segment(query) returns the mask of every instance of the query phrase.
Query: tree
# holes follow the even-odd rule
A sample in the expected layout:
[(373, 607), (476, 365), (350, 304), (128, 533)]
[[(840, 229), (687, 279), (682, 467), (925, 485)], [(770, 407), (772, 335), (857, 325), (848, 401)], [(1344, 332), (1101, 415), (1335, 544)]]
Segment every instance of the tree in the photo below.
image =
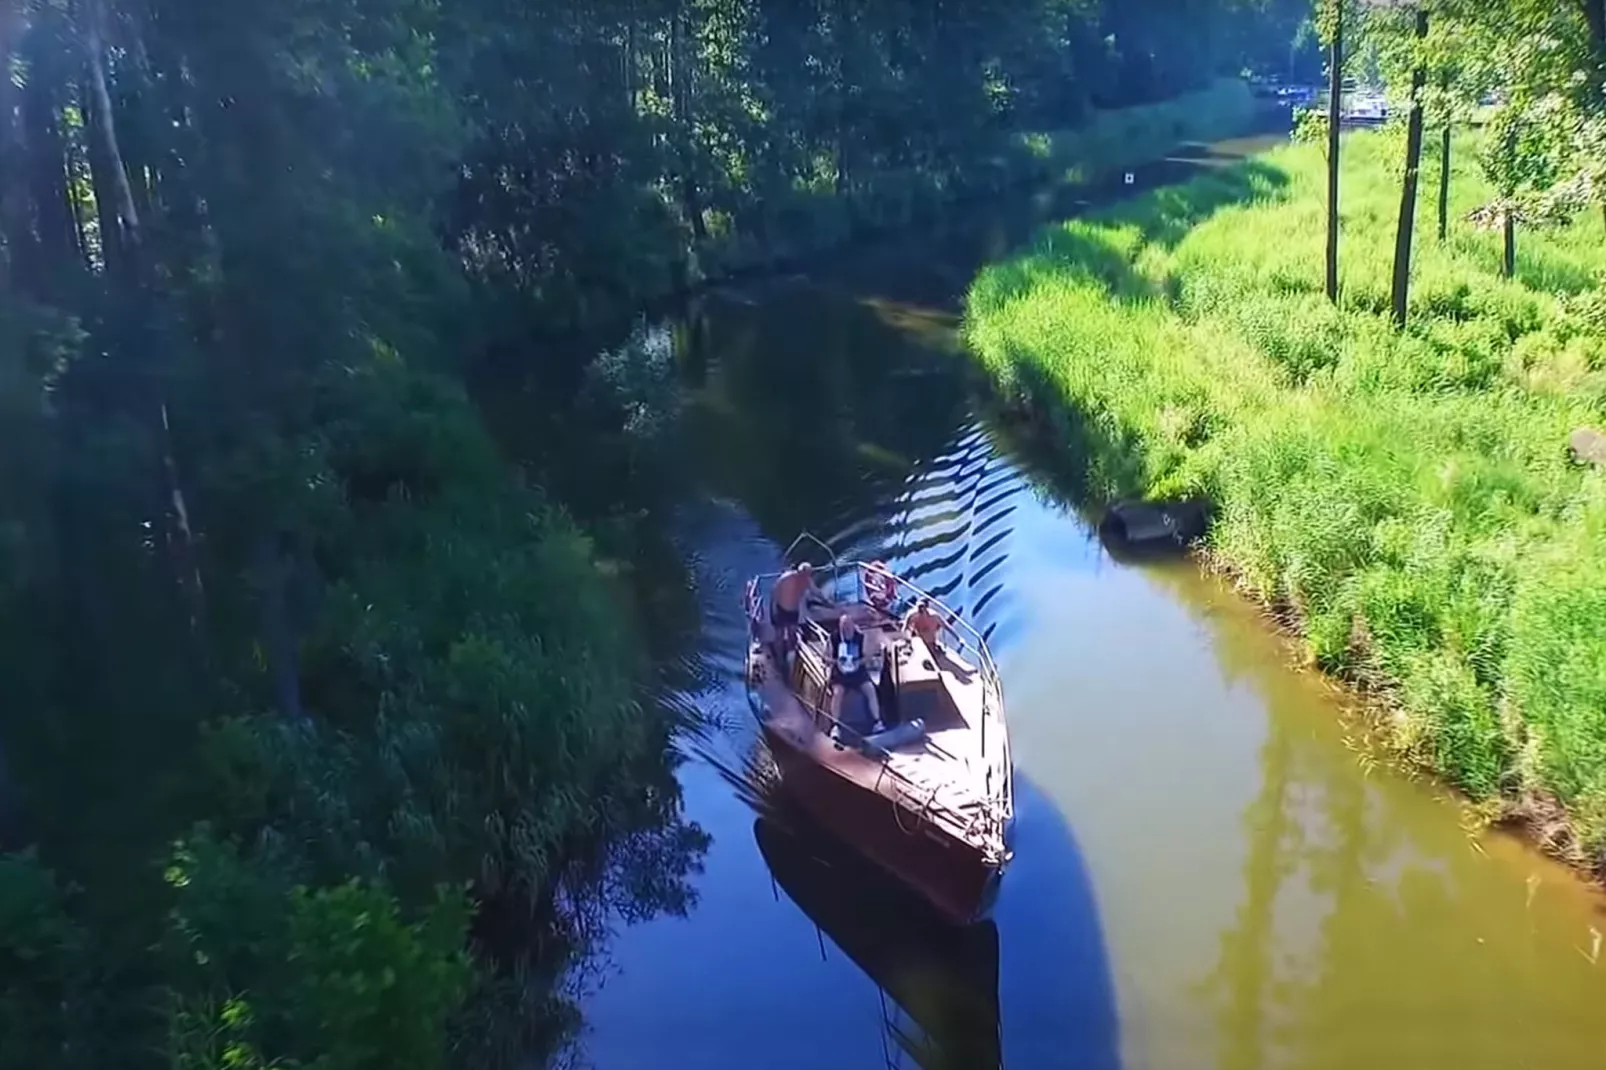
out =
[[(1408, 310), (1410, 263), (1423, 133), (1423, 106), (1421, 97), (1426, 79), (1425, 58), (1419, 56), (1412, 66), (1405, 162), (1391, 282), (1392, 316), (1397, 327), (1405, 326)], [(1413, 15), (1415, 41), (1419, 46), (1428, 36), (1429, 19), (1426, 8), (1418, 0)]]
[(1328, 177), (1325, 261), (1325, 291), (1330, 302), (1337, 303), (1339, 294), (1338, 256), (1339, 222), (1340, 131), (1341, 127), (1344, 55), (1344, 32), (1345, 10), (1343, 0), (1321, 0), (1319, 19), (1320, 32), (1329, 49), (1328, 70), (1327, 158)]
[(1502, 230), (1504, 270), (1514, 272), (1516, 231), (1519, 222), (1553, 219), (1591, 203), (1606, 207), (1595, 175), (1598, 157), (1593, 132), (1604, 113), (1599, 38), (1595, 29), (1595, 0), (1572, 0), (1558, 5), (1540, 0), (1521, 0), (1496, 7), (1469, 0), (1439, 0), (1430, 47), (1431, 62), (1441, 71), (1441, 109), (1452, 118), (1464, 117), (1491, 93), (1499, 98), (1490, 112), (1479, 163), (1498, 192), (1496, 200), (1480, 208), (1476, 220)]

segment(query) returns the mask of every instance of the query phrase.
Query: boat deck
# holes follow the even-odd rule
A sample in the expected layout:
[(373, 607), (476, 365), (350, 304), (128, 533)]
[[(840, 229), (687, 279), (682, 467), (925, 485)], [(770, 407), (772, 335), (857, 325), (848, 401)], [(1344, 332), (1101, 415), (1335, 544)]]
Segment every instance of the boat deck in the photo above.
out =
[[(816, 716), (780, 677), (766, 652), (754, 652), (765, 664), (766, 723), (812, 760), (870, 790), (899, 802), (915, 815), (923, 815), (979, 846), (985, 838), (986, 817), (1000, 790), (1007, 750), (995, 743), (985, 754), (982, 718), (989, 716), (984, 676), (970, 662), (941, 643), (934, 648), (917, 638), (894, 644), (885, 651), (897, 685), (899, 723), (919, 717), (927, 728), (923, 736), (888, 751), (869, 754), (831, 739), (827, 718)], [(799, 686), (809, 702), (823, 704), (828, 672), (824, 652), (812, 643), (804, 643), (799, 652)]]

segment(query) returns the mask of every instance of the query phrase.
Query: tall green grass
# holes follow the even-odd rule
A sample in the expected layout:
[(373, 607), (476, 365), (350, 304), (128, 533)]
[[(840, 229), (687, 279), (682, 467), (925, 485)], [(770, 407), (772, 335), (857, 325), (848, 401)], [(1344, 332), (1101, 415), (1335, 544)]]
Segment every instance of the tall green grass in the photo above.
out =
[(1565, 438), (1574, 427), (1606, 420), (1606, 235), (1593, 214), (1560, 231), (1519, 233), (1517, 278), (1499, 278), (1500, 238), (1458, 222), (1489, 193), (1471, 162), (1470, 135), (1456, 145), (1450, 240), (1434, 241), (1436, 161), (1425, 162), (1409, 328), (1397, 333), (1386, 320), (1400, 159), (1398, 140), (1377, 132), (1345, 139), (1339, 309), (1322, 296), (1325, 160), (1318, 146), (1285, 146), (1251, 162), (1045, 229), (1028, 248), (981, 273), (968, 296), (967, 340), (1005, 398), (1044, 415), (1064, 438), (1092, 496), (1205, 494), (1219, 506), (1208, 549), (1252, 593), (1298, 622), (1314, 661), (1329, 670), (1383, 685), (1398, 705), (1399, 743), (1478, 798), (1554, 796), (1567, 805), (1594, 860), (1606, 857), (1606, 476), (1571, 464)]

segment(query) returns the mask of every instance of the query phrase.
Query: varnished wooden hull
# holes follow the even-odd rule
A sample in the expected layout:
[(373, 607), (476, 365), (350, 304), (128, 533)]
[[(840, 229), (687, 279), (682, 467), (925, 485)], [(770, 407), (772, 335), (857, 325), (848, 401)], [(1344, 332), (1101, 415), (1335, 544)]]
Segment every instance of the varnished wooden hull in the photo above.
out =
[(764, 733), (781, 775), (783, 790), (819, 822), (869, 860), (926, 899), (946, 920), (961, 925), (986, 917), (995, 899), (1001, 875), (1001, 865), (988, 861), (980, 847), (961, 838), (885, 794), (870, 789), (820, 763), (797, 747), (787, 736), (764, 723)]

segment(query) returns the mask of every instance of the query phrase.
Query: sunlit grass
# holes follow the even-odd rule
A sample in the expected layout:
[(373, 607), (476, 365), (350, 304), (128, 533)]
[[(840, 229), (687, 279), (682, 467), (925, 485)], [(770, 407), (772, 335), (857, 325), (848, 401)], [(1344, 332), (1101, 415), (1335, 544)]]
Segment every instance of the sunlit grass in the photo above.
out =
[(1398, 189), (1398, 144), (1382, 133), (1350, 137), (1344, 150), (1341, 308), (1322, 296), (1325, 161), (1317, 146), (1285, 146), (1236, 171), (1214, 173), (1042, 231), (1031, 246), (981, 274), (968, 296), (967, 340), (1006, 398), (1044, 414), (1068, 441), (1092, 496), (1207, 494), (1220, 508), (1208, 549), (1247, 589), (1300, 624), (1313, 660), (1326, 669), (1384, 685), (1400, 711), (1398, 741), (1478, 798), (1552, 791), (1569, 806), (1595, 856), (1606, 846), (1606, 477), (1571, 464), (1565, 445), (1570, 430), (1606, 419), (1606, 234), (1593, 214), (1560, 231), (1519, 233), (1517, 279), (1501, 280), (1499, 238), (1461, 221), (1488, 193), (1472, 162), (1470, 138), (1456, 145), (1449, 241), (1435, 242), (1437, 160), (1425, 161), (1409, 329), (1396, 333), (1386, 319)]

